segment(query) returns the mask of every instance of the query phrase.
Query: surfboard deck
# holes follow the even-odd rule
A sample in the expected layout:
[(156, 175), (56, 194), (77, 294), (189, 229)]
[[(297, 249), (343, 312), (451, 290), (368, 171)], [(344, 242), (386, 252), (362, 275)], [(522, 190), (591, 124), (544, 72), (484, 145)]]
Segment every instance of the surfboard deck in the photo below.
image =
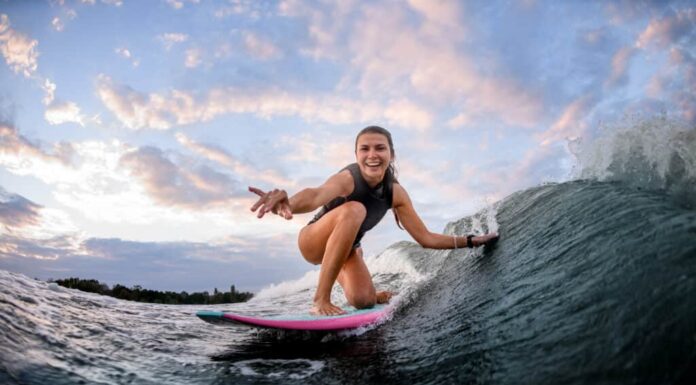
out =
[(370, 325), (380, 322), (388, 316), (390, 308), (386, 305), (377, 305), (368, 309), (344, 308), (346, 314), (334, 316), (317, 316), (309, 314), (296, 314), (262, 317), (257, 317), (230, 312), (208, 311), (199, 311), (195, 314), (202, 320), (210, 323), (273, 329), (309, 331), (336, 331), (353, 329)]

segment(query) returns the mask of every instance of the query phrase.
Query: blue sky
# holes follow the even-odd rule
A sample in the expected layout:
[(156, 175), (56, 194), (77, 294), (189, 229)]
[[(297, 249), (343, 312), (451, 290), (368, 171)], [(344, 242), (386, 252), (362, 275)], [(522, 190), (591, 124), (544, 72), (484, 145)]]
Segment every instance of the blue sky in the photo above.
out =
[[(296, 251), (296, 233), (312, 216), (303, 214), (288, 222), (275, 217), (259, 221), (248, 211), (254, 199), (245, 187), (283, 188), (292, 193), (304, 187), (315, 186), (353, 160), (354, 136), (362, 127), (375, 124), (388, 128), (394, 136), (399, 178), (429, 228), (434, 231), (519, 189), (569, 178), (574, 160), (567, 143), (592, 138), (603, 125), (630, 116), (664, 114), (692, 125), (696, 122), (696, 9), (691, 2), (581, 1), (305, 1), (164, 1), (94, 0), (90, 1), (0, 1), (0, 268), (42, 278), (74, 276), (168, 290), (210, 290), (231, 285), (250, 291), (300, 276), (311, 268)], [(363, 240), (366, 255), (376, 254), (394, 241), (409, 239), (388, 217)]]

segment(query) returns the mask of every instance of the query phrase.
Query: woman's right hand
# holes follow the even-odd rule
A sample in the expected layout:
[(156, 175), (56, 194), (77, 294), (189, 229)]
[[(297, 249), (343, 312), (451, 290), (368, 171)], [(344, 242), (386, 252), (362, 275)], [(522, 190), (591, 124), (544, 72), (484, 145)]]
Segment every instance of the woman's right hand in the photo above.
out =
[(262, 190), (255, 187), (249, 186), (249, 191), (257, 194), (260, 198), (251, 208), (251, 212), (256, 212), (258, 208), (257, 218), (262, 218), (268, 211), (281, 216), (289, 220), (293, 217), (292, 212), (287, 194), (284, 190), (275, 189), (267, 193)]

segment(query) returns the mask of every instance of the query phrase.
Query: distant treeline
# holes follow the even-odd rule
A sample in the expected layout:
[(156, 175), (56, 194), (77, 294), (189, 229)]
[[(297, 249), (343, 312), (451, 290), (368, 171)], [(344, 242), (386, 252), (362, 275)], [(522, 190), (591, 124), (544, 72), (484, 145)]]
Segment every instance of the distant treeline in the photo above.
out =
[(69, 278), (49, 281), (64, 287), (105, 295), (121, 299), (142, 302), (168, 304), (215, 304), (239, 302), (243, 302), (248, 300), (254, 295), (249, 292), (237, 292), (234, 285), (232, 285), (229, 292), (219, 292), (216, 287), (212, 295), (206, 291), (190, 293), (183, 291), (179, 293), (169, 291), (163, 292), (154, 290), (144, 289), (138, 285), (129, 288), (119, 284), (114, 285), (112, 289), (106, 284), (93, 279)]

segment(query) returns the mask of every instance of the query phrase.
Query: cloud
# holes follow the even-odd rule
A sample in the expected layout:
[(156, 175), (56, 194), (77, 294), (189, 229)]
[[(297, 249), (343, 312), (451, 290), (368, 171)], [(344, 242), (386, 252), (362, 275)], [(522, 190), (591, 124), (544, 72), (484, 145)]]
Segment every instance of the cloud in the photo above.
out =
[(126, 127), (137, 129), (141, 128), (162, 129), (167, 129), (171, 127), (171, 118), (168, 114), (170, 109), (177, 109), (179, 103), (189, 104), (190, 96), (175, 92), (171, 100), (167, 104), (164, 98), (158, 95), (154, 95), (148, 96), (138, 92), (129, 87), (125, 86), (115, 85), (110, 78), (104, 75), (99, 75), (97, 83), (97, 93), (101, 100), (109, 110), (113, 112), (116, 116)]
[(124, 155), (119, 162), (121, 166), (126, 168), (132, 176), (138, 179), (146, 190), (149, 196), (162, 205), (169, 206), (200, 207), (211, 206), (228, 203), (231, 199), (240, 195), (241, 188), (238, 182), (229, 176), (204, 165), (191, 164), (177, 165), (160, 150), (154, 147), (142, 147), (137, 150)]
[(652, 45), (663, 48), (679, 42), (683, 38), (693, 33), (696, 20), (696, 9), (691, 8), (680, 10), (668, 16), (652, 20), (638, 38), (635, 44), (636, 48), (647, 48)]
[(158, 40), (162, 42), (166, 50), (170, 50), (175, 44), (186, 42), (189, 38), (188, 34), (180, 33), (165, 33), (158, 36)]
[(58, 16), (57, 16), (53, 18), (51, 24), (55, 31), (60, 32), (64, 31), (65, 25), (65, 19), (71, 20), (77, 18), (77, 14), (74, 10), (70, 9), (69, 9), (64, 12), (64, 16), (62, 18)]
[(258, 1), (250, 0), (230, 0), (228, 5), (220, 7), (214, 12), (214, 16), (219, 19), (224, 19), (236, 15), (244, 15), (252, 20), (260, 18), (261, 13), (260, 9), (264, 5)]
[(421, 132), (425, 132), (432, 127), (434, 119), (433, 115), (428, 111), (416, 104), (404, 98), (399, 99), (391, 102), (386, 108), (384, 112), (384, 116), (389, 122), (408, 129), (413, 129)]
[(43, 104), (47, 106), (51, 104), (54, 100), (55, 98), (56, 84), (50, 81), (52, 80), (46, 78), (42, 87), (45, 93), (44, 99), (42, 100)]
[[(389, 100), (405, 95), (438, 106), (451, 106), (459, 110), (459, 114), (469, 119), (450, 119), (450, 127), (462, 122), (499, 120), (510, 125), (529, 127), (536, 125), (542, 117), (542, 100), (534, 91), (508, 76), (495, 75), (478, 68), (479, 63), (474, 56), (467, 56), (461, 45), (473, 37), (467, 28), (466, 12), (460, 9), (460, 2), (442, 1), (434, 4), (420, 1), (412, 1), (409, 8), (402, 7), (400, 3), (373, 4), (369, 3), (315, 7), (284, 3), (280, 13), (292, 17), (303, 17), (307, 19), (307, 31), (312, 43), (303, 52), (317, 60), (323, 58), (349, 63), (350, 68), (339, 84), (340, 91), (355, 89), (367, 98), (381, 97)], [(412, 16), (414, 12), (421, 17), (415, 23)], [(502, 66), (496, 62), (492, 66)]]
[[(298, 165), (304, 165), (315, 170), (319, 167), (324, 168), (323, 172), (315, 171), (315, 174), (332, 173), (336, 172), (346, 165), (355, 161), (354, 150), (351, 145), (347, 146), (347, 143), (353, 144), (354, 137), (335, 133), (325, 133), (307, 133), (287, 135), (281, 136), (278, 145), (284, 161), (297, 162)], [(311, 183), (322, 183), (324, 180), (315, 180)]]
[(270, 41), (261, 37), (256, 34), (247, 31), (243, 34), (244, 44), (248, 52), (253, 56), (262, 60), (277, 59), (281, 54), (280, 49)]
[(118, 7), (122, 6), (123, 5), (123, 1), (121, 0), (101, 0), (103, 4), (112, 5)]
[(0, 257), (16, 256), (24, 258), (55, 259), (60, 255), (62, 250), (67, 249), (76, 250), (80, 238), (79, 233), (67, 215), (59, 210), (46, 208), (17, 194), (9, 193), (0, 186), (0, 223), (4, 226), (0, 227)]
[(459, 2), (455, 1), (443, 0), (432, 1), (426, 0), (409, 0), (408, 3), (411, 8), (415, 10), (424, 18), (424, 22), (421, 26), (421, 32), (439, 38), (444, 34), (449, 34), (454, 33), (458, 36), (463, 36), (470, 32), (466, 30), (465, 24), (461, 22), (462, 11)]
[(40, 216), (39, 211), (43, 207), (19, 195), (9, 193), (0, 186), (0, 222), (4, 227), (5, 231), (11, 231), (11, 228), (17, 228), (37, 224)]
[(183, 8), (184, 4), (183, 1), (177, 0), (166, 0), (166, 3), (172, 7), (173, 8), (178, 10), (179, 9)]
[(80, 239), (69, 235), (54, 236), (46, 239), (36, 239), (5, 234), (0, 234), (0, 264), (6, 264), (8, 259), (16, 258), (54, 261), (66, 255), (79, 254), (79, 249)]
[(37, 40), (28, 38), (27, 36), (14, 30), (10, 26), (9, 17), (5, 14), (0, 14), (0, 50), (8, 66), (16, 73), (21, 73), (26, 77), (31, 77), (37, 69), (38, 65), (37, 61), (39, 54), (37, 49), (38, 44)]
[(127, 48), (119, 47), (114, 50), (116, 54), (130, 61), (133, 66), (134, 67), (138, 67), (140, 63), (140, 60), (135, 58), (132, 54)]
[[(51, 125), (55, 125), (72, 122), (84, 126), (87, 120), (85, 116), (81, 114), (79, 106), (73, 102), (64, 102), (56, 100), (55, 96), (56, 88), (56, 84), (49, 79), (45, 79), (42, 88), (45, 94), (42, 101), (46, 108), (44, 115), (45, 120)], [(97, 116), (91, 120), (98, 121)]]
[(201, 49), (197, 48), (192, 48), (185, 51), (186, 56), (185, 61), (185, 68), (196, 68), (203, 62), (201, 57), (203, 53)]
[(375, 121), (385, 121), (409, 129), (425, 131), (432, 120), (430, 113), (406, 99), (399, 99), (385, 106), (377, 102), (356, 100), (333, 95), (309, 95), (293, 94), (286, 91), (270, 88), (253, 90), (249, 89), (221, 88), (212, 89), (203, 97), (197, 97), (185, 91), (173, 90), (168, 94), (144, 94), (129, 87), (115, 84), (108, 76), (100, 75), (97, 84), (97, 93), (104, 104), (117, 118), (125, 126), (132, 129), (169, 129), (176, 125), (184, 125), (208, 121), (218, 116), (228, 114), (254, 114), (262, 119), (277, 116), (296, 116), (311, 122), (317, 121), (339, 124), (371, 123)]
[(68, 237), (41, 241), (1, 235), (0, 240), (0, 268), (18, 272), (43, 279), (57, 279), (70, 277), (93, 278), (111, 285), (118, 283), (128, 286), (140, 285), (148, 289), (182, 291), (211, 291), (215, 288), (226, 290), (233, 284), (238, 290), (255, 291), (269, 285), (298, 277), (312, 267), (297, 254), (295, 237), (284, 235), (251, 239), (227, 238), (218, 243), (182, 242), (140, 242), (114, 238), (92, 238), (80, 240), (77, 245)]
[(66, 123), (73, 122), (83, 126), (85, 125), (85, 117), (80, 114), (80, 108), (73, 102), (55, 102), (48, 106), (44, 114), (44, 116), (47, 122), (52, 125), (56, 125)]
[[(556, 142), (548, 145), (543, 145), (529, 148), (520, 159), (513, 161), (494, 161), (477, 165), (467, 165), (462, 168), (461, 174), (455, 177), (461, 183), (453, 186), (459, 191), (460, 197), (465, 197), (470, 202), (479, 202), (479, 206), (495, 202), (516, 191), (549, 182), (557, 182), (565, 180), (569, 176), (571, 169), (570, 155), (566, 148), (565, 144)], [(460, 199), (453, 202), (462, 201)]]
[[(296, 231), (301, 223), (270, 219), (259, 222), (249, 209), (255, 200), (253, 195), (237, 182), (238, 177), (216, 164), (208, 165), (200, 158), (187, 157), (175, 152), (166, 152), (154, 147), (136, 147), (114, 140), (105, 142), (93, 141), (54, 144), (47, 150), (29, 141), (10, 125), (0, 125), (0, 165), (8, 172), (18, 175), (29, 175), (46, 184), (54, 201), (76, 214), (91, 236), (116, 235), (132, 239), (161, 241), (179, 239), (185, 234), (186, 240), (206, 241), (225, 235), (252, 236), (260, 231), (274, 233), (286, 233)], [(278, 174), (268, 173), (256, 180), (271, 180)], [(178, 228), (181, 232), (171, 232), (170, 228)], [(48, 208), (41, 213), (50, 213)], [(264, 167), (259, 172), (267, 172)]]
[(62, 32), (64, 28), (64, 24), (60, 18), (59, 17), (55, 17), (52, 21), (51, 23), (54, 29), (59, 32)]
[(627, 72), (631, 59), (636, 53), (636, 49), (633, 47), (623, 47), (616, 52), (612, 59), (610, 76), (605, 83), (605, 86), (611, 87), (616, 86), (628, 84), (628, 76)]
[(550, 128), (537, 136), (542, 146), (547, 146), (556, 141), (564, 141), (578, 136), (585, 131), (587, 127), (586, 118), (587, 116), (595, 106), (597, 102), (597, 98), (592, 95), (583, 95), (566, 106), (561, 115)]
[(283, 186), (287, 188), (295, 186), (294, 181), (280, 174), (276, 171), (271, 169), (261, 169), (253, 165), (241, 161), (224, 149), (215, 145), (198, 143), (188, 137), (182, 133), (177, 133), (175, 136), (179, 143), (190, 150), (230, 170), (241, 179), (249, 181), (263, 181), (273, 186)]
[(4, 123), (0, 123), (0, 164), (10, 171), (25, 175), (27, 174), (40, 175), (47, 179), (52, 179), (71, 162), (74, 151), (71, 145), (67, 143), (61, 143), (54, 145), (52, 151), (45, 150), (38, 145), (31, 142), (17, 131), (13, 126)]

